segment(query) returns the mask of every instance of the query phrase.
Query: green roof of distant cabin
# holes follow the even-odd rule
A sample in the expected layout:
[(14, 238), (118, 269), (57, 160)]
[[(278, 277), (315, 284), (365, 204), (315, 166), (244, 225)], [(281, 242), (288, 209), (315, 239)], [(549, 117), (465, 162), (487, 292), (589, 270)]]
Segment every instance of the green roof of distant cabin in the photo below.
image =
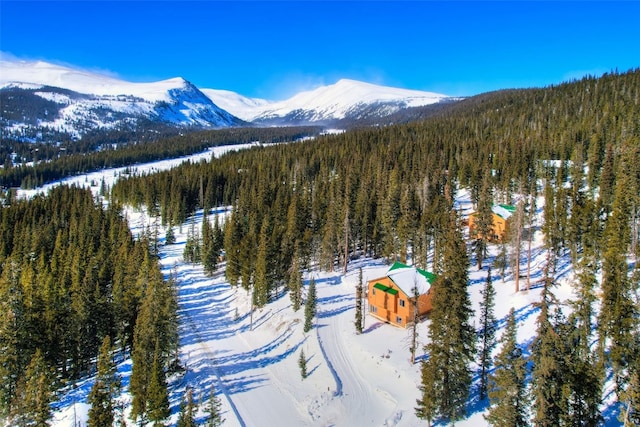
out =
[(511, 213), (515, 213), (516, 209), (517, 208), (513, 205), (501, 204), (499, 204), (499, 206), (511, 212)]
[(510, 218), (516, 211), (516, 207), (512, 205), (503, 204), (493, 205), (492, 211), (497, 215), (506, 220)]

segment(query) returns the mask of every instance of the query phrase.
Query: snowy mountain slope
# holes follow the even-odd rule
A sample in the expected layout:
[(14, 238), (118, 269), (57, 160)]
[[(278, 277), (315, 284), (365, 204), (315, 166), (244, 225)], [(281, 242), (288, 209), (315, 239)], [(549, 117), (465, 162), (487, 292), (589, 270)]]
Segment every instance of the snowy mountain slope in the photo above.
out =
[[(153, 83), (132, 83), (88, 72), (41, 62), (11, 61), (0, 61), (0, 91), (3, 99), (2, 126), (15, 134), (23, 133), (26, 128), (51, 128), (78, 137), (90, 130), (118, 128), (126, 125), (131, 126), (141, 119), (178, 126), (193, 126), (207, 128), (225, 127), (243, 124), (241, 120), (218, 107), (194, 85), (182, 78), (175, 78)], [(33, 96), (40, 97), (56, 105), (47, 117), (41, 117), (36, 120), (26, 114), (16, 118), (15, 110), (28, 111), (34, 102)], [(11, 119), (5, 117), (12, 114)]]
[[(55, 142), (64, 134), (78, 138), (90, 131), (98, 129), (131, 129), (149, 122), (165, 124), (176, 127), (192, 126), (202, 128), (214, 128), (246, 125), (248, 121), (258, 125), (342, 124), (366, 119), (375, 123), (377, 118), (387, 117), (406, 108), (425, 106), (456, 99), (441, 94), (381, 86), (347, 79), (340, 80), (335, 84), (300, 93), (284, 101), (271, 101), (249, 98), (227, 90), (200, 89), (181, 77), (150, 83), (134, 83), (95, 73), (39, 61), (35, 62), (0, 60), (0, 93), (4, 110), (0, 114), (0, 125), (5, 134), (17, 140)], [(34, 96), (50, 102), (45, 108)], [(34, 105), (40, 105), (39, 116), (33, 114)]]
[(286, 100), (273, 102), (246, 98), (232, 92), (209, 90), (203, 90), (216, 104), (222, 105), (233, 114), (244, 119), (257, 123), (294, 124), (335, 121), (348, 118), (354, 120), (375, 116), (380, 117), (387, 116), (405, 108), (428, 105), (453, 99), (445, 95), (435, 93), (387, 87), (343, 78), (335, 84), (300, 93)]
[(213, 89), (201, 89), (202, 92), (221, 108), (229, 112), (240, 119), (247, 121), (251, 121), (255, 116), (257, 111), (267, 107), (270, 103), (269, 101), (258, 98), (249, 98), (232, 91)]

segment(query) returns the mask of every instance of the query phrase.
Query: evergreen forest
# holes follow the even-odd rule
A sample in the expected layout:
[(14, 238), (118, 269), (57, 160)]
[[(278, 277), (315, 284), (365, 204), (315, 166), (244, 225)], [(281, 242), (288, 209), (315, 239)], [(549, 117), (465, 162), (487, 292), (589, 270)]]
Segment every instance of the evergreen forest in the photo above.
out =
[[(504, 369), (519, 369), (509, 385), (501, 383), (500, 371), (483, 379), (490, 400), (499, 404), (501, 390), (510, 386), (519, 397), (510, 408), (491, 411), (490, 422), (502, 425), (505, 416), (519, 425), (598, 425), (605, 378), (614, 377), (615, 394), (630, 416), (639, 405), (640, 351), (639, 308), (640, 153), (640, 69), (622, 73), (614, 72), (546, 88), (497, 91), (456, 103), (424, 121), (374, 128), (364, 128), (303, 142), (241, 151), (207, 163), (191, 164), (153, 175), (120, 179), (111, 191), (112, 200), (144, 208), (170, 229), (196, 210), (232, 205), (232, 214), (224, 226), (225, 275), (229, 283), (251, 289), (255, 306), (264, 306), (286, 289), (296, 302), (300, 272), (312, 266), (331, 271), (346, 268), (353, 258), (364, 256), (411, 263), (437, 273), (436, 296), (430, 329), (431, 342), (425, 350), (432, 356), (423, 367), (423, 385), (415, 414), (429, 421), (440, 419), (454, 422), (464, 417), (471, 382), (476, 338), (470, 326), (471, 310), (465, 288), (471, 261), (481, 268), (489, 242), (480, 236), (464, 244), (462, 221), (455, 212), (454, 192), (466, 187), (485, 224), (492, 203), (505, 203), (517, 206), (510, 236), (494, 266), (503, 274), (508, 267), (520, 268), (513, 260), (529, 257), (526, 242), (536, 226), (544, 235), (547, 258), (544, 277), (545, 297), (540, 303), (539, 327), (529, 359), (532, 371), (524, 372), (523, 349), (512, 344), (513, 331), (505, 335), (501, 356)], [(579, 279), (575, 285), (578, 296), (567, 318), (553, 295), (558, 259), (569, 256)], [(516, 292), (530, 289), (530, 277), (516, 271)], [(532, 216), (541, 208), (542, 224), (533, 225)], [(484, 362), (493, 365), (485, 350)], [(459, 337), (450, 342), (441, 337)]]
[[(287, 290), (299, 310), (301, 271), (311, 268), (345, 271), (352, 260), (364, 256), (412, 264), (437, 273), (426, 360), (421, 363), (421, 387), (417, 390), (416, 415), (430, 423), (439, 420), (452, 423), (463, 418), (471, 386), (477, 341), (482, 341), (482, 382), (491, 406), (487, 419), (492, 425), (599, 426), (605, 379), (613, 378), (614, 392), (628, 420), (640, 411), (640, 87), (640, 70), (629, 70), (543, 88), (498, 91), (473, 97), (439, 110), (424, 121), (362, 128), (294, 143), (257, 146), (204, 162), (185, 164), (165, 172), (120, 178), (109, 192), (109, 207), (99, 205), (88, 190), (62, 187), (27, 201), (12, 200), (0, 209), (0, 408), (3, 417), (39, 417), (20, 406), (38, 384), (47, 384), (48, 392), (91, 371), (99, 354), (131, 354), (133, 416), (156, 422), (167, 417), (165, 376), (174, 364), (177, 341), (177, 303), (173, 280), (164, 280), (159, 270), (152, 231), (133, 238), (118, 206), (129, 205), (144, 210), (168, 231), (181, 225), (197, 210), (231, 205), (231, 216), (211, 230), (191, 231), (194, 239), (185, 260), (210, 263), (207, 272), (216, 271), (222, 258), (227, 282), (252, 291), (254, 306), (263, 307)], [(521, 348), (515, 340), (515, 320), (510, 316), (504, 336), (492, 337), (491, 282), (486, 283), (482, 337), (472, 328), (467, 275), (472, 263), (481, 269), (490, 243), (482, 232), (465, 241), (462, 221), (455, 209), (455, 191), (468, 188), (482, 227), (494, 202), (517, 206), (503, 259), (494, 259), (493, 270), (516, 268), (513, 259), (526, 259), (533, 214), (540, 210), (545, 222), (535, 225), (543, 233), (547, 255), (536, 335), (530, 348)], [(568, 256), (576, 273), (576, 299), (569, 308), (559, 305), (553, 294), (558, 259)], [(19, 167), (2, 175), (10, 185), (36, 185), (60, 175)], [(211, 145), (212, 140), (196, 134), (169, 138), (157, 147), (173, 147), (190, 140), (199, 151)], [(49, 163), (65, 173), (83, 170), (83, 157), (68, 156), (77, 166)], [(295, 139), (312, 132), (308, 129), (275, 130), (269, 133)], [(518, 293), (532, 285), (525, 273), (515, 273)], [(99, 153), (86, 157), (96, 169), (107, 165)], [(256, 140), (253, 129), (244, 138)]]
[(139, 402), (138, 414), (144, 415), (150, 398), (147, 385), (153, 362), (164, 378), (166, 368), (174, 361), (177, 347), (177, 302), (173, 280), (164, 280), (155, 255), (151, 238), (147, 234), (134, 239), (117, 205), (111, 203), (107, 209), (96, 201), (89, 190), (63, 186), (54, 189), (48, 195), (17, 201), (0, 209), (0, 357), (0, 418), (8, 419), (12, 425), (42, 425), (51, 415), (50, 403), (54, 400), (56, 389), (79, 379), (95, 370), (95, 360), (105, 340), (115, 345), (102, 350), (107, 365), (112, 357), (130, 355), (137, 365), (129, 385)]

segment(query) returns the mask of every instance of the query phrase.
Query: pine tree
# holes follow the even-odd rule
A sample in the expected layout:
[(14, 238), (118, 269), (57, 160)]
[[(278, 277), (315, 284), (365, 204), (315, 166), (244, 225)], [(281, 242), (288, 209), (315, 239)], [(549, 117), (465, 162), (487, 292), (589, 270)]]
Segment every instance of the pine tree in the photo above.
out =
[(261, 227), (259, 238), (259, 242), (256, 255), (255, 264), (255, 273), (253, 291), (253, 304), (258, 307), (263, 307), (268, 303), (270, 291), (272, 286), (269, 268), (269, 231), (270, 226), (268, 220), (265, 220)]
[(208, 415), (205, 424), (208, 427), (218, 427), (222, 425), (225, 420), (222, 416), (222, 412), (221, 409), (222, 405), (217, 395), (213, 386), (212, 385), (211, 389), (208, 403), (206, 409)]
[(156, 349), (153, 356), (153, 362), (151, 366), (150, 379), (147, 392), (147, 415), (150, 421), (154, 421), (154, 425), (162, 425), (162, 421), (169, 417), (170, 413), (170, 409), (168, 397), (168, 392), (166, 380), (166, 375), (162, 363), (162, 358), (160, 353), (159, 340), (156, 340)]
[(526, 390), (526, 360), (523, 356), (520, 348), (517, 343), (517, 333), (514, 309), (512, 308), (507, 318), (506, 330), (500, 340), (501, 344), (501, 349), (495, 360), (495, 371), (490, 375), (488, 392), (491, 405), (485, 418), (492, 426), (505, 427), (528, 427), (527, 412), (528, 402)]
[(509, 265), (508, 259), (507, 248), (505, 243), (501, 243), (499, 251), (494, 260), (493, 265), (498, 271), (501, 278), (503, 282), (505, 281), (506, 271)]
[(360, 267), (359, 271), (359, 275), (358, 284), (356, 285), (355, 320), (354, 322), (357, 334), (361, 334), (363, 330), (362, 323), (363, 325), (363, 316), (362, 305), (363, 295), (362, 270)]
[(520, 261), (522, 237), (522, 231), (523, 231), (525, 215), (524, 210), (524, 202), (520, 201), (516, 206), (516, 211), (510, 219), (509, 239), (510, 237), (512, 265), (514, 270), (515, 292), (520, 292), (520, 287), (519, 283), (520, 277)]
[(303, 380), (308, 377), (307, 376), (307, 360), (303, 349), (301, 349), (298, 361), (298, 363), (300, 370), (301, 376)]
[(165, 244), (168, 245), (175, 244), (176, 240), (175, 234), (174, 230), (172, 226), (169, 226), (166, 231), (165, 238)]
[[(133, 397), (130, 417), (134, 420), (146, 414), (150, 416), (151, 408), (153, 400), (155, 417), (161, 417), (164, 409), (162, 400), (163, 390), (166, 396), (166, 383), (164, 379), (164, 367), (170, 355), (176, 351), (178, 339), (177, 332), (177, 298), (173, 280), (164, 281), (157, 264), (149, 264), (148, 260), (142, 264), (149, 266), (141, 271), (141, 277), (147, 281), (145, 294), (135, 326), (132, 359), (133, 364), (129, 387), (131, 393)], [(156, 419), (161, 420), (167, 417)]]
[(304, 327), (303, 329), (305, 333), (309, 332), (313, 327), (313, 323), (316, 313), (316, 289), (315, 280), (311, 277), (308, 288), (307, 293), (307, 297), (305, 303), (305, 316)]
[(421, 380), (419, 388), (421, 395), (420, 399), (416, 400), (417, 405), (415, 409), (415, 413), (418, 418), (423, 419), (427, 421), (427, 426), (430, 427), (432, 422), (438, 414), (438, 394), (436, 376), (439, 372), (438, 366), (435, 365), (433, 360), (430, 358), (421, 362)]
[(0, 346), (3, 350), (0, 354), (0, 416), (6, 416), (9, 411), (23, 367), (23, 361), (21, 360), (26, 352), (25, 345), (27, 341), (26, 336), (26, 329), (25, 308), (23, 304), (23, 291), (18, 282), (19, 270), (19, 264), (17, 260), (10, 258), (5, 260), (5, 265), (0, 276)]
[(608, 349), (608, 359), (613, 369), (617, 394), (625, 388), (627, 363), (632, 357), (630, 350), (632, 349), (633, 333), (637, 326), (637, 309), (632, 298), (633, 288), (632, 280), (628, 275), (627, 254), (629, 250), (630, 238), (630, 201), (634, 198), (630, 190), (634, 188), (630, 177), (631, 165), (621, 161), (615, 192), (611, 209), (611, 215), (607, 218), (603, 236), (602, 277), (602, 294), (601, 307), (598, 319), (599, 327), (599, 339), (601, 347)]
[(410, 331), (410, 348), (409, 348), (411, 356), (411, 364), (415, 364), (415, 357), (418, 345), (418, 334), (419, 312), (419, 294), (416, 282), (414, 284), (413, 289), (413, 293), (411, 301), (412, 309), (412, 315)]
[(298, 257), (294, 256), (292, 264), (290, 270), (290, 275), (288, 284), (289, 288), (289, 294), (292, 305), (293, 311), (296, 312), (300, 309), (302, 301), (302, 273), (300, 269)]
[[(433, 380), (433, 384), (422, 383), (421, 388), (423, 392), (422, 402), (435, 402), (438, 415), (451, 423), (464, 417), (466, 411), (465, 407), (471, 385), (472, 375), (469, 365), (473, 361), (476, 333), (468, 322), (472, 312), (470, 298), (467, 290), (468, 282), (468, 258), (466, 249), (455, 213), (452, 213), (450, 226), (446, 232), (445, 245), (443, 249), (443, 268), (432, 288), (434, 293), (429, 332), (430, 343), (426, 347), (426, 351), (429, 356), (429, 362), (422, 367), (433, 371), (423, 372), (422, 376)], [(426, 397), (424, 393), (434, 393)]]
[(496, 345), (495, 334), (496, 320), (494, 315), (495, 291), (492, 284), (491, 275), (491, 270), (489, 267), (486, 278), (485, 287), (481, 293), (483, 299), (480, 304), (480, 322), (479, 339), (480, 343), (479, 354), (480, 378), (480, 399), (484, 399), (486, 396), (488, 380), (488, 374), (491, 368), (492, 352)]
[(488, 172), (484, 177), (478, 201), (478, 206), (474, 224), (475, 224), (474, 231), (475, 245), (478, 270), (482, 269), (482, 265), (487, 253), (487, 243), (492, 239), (493, 229), (493, 213), (492, 209), (493, 201), (493, 195), (490, 178)]
[(191, 387), (188, 387), (185, 394), (182, 398), (177, 426), (175, 427), (196, 427), (197, 425), (195, 418), (195, 412), (197, 409), (193, 397), (193, 391)]
[(87, 427), (104, 427), (111, 426), (114, 420), (115, 404), (115, 399), (120, 391), (121, 382), (114, 362), (112, 356), (112, 350), (110, 337), (106, 336), (103, 341), (98, 358), (96, 379), (88, 397), (88, 402), (91, 406), (88, 413)]
[(240, 250), (241, 230), (238, 217), (239, 215), (236, 211), (237, 205), (231, 215), (225, 223), (224, 228), (224, 244), (226, 260), (225, 275), (226, 278), (232, 286), (237, 286), (241, 273), (241, 266), (239, 248)]
[(540, 313), (537, 320), (538, 325), (532, 348), (531, 360), (534, 362), (531, 376), (534, 417), (534, 423), (539, 426), (559, 426), (567, 414), (567, 397), (564, 393), (567, 378), (563, 369), (563, 337), (558, 334), (550, 316), (552, 295), (549, 289), (553, 280), (549, 277), (551, 266), (547, 265), (545, 273), (545, 281), (540, 304)]
[(54, 398), (53, 375), (50, 368), (46, 362), (40, 349), (37, 349), (25, 371), (24, 375), (18, 383), (12, 405), (12, 410), (10, 416), (11, 424), (20, 427), (35, 426), (39, 427), (48, 426), (52, 414), (50, 405)]
[(202, 242), (201, 238), (199, 234), (195, 229), (195, 223), (193, 221), (187, 234), (187, 238), (183, 252), (183, 257), (185, 261), (194, 264), (198, 263), (202, 261)]

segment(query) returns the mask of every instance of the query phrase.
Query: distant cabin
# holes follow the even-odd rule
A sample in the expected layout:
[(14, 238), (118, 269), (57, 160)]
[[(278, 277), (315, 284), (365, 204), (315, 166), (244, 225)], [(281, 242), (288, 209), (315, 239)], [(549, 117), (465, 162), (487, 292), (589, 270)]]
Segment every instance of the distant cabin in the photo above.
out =
[(431, 311), (432, 301), (431, 286), (437, 277), (433, 273), (396, 262), (389, 269), (384, 277), (368, 281), (367, 295), (369, 314), (381, 320), (397, 326), (404, 327), (413, 322), (414, 298), (414, 287), (417, 288), (418, 299), (417, 304), (419, 318)]
[[(516, 207), (512, 205), (499, 204), (499, 205), (492, 205), (492, 218), (493, 218), (491, 235), (488, 240), (498, 243), (501, 243), (505, 241), (508, 235), (509, 229), (509, 219), (516, 212)], [(476, 238), (475, 225), (477, 218), (477, 212), (473, 212), (469, 217), (468, 223), (469, 229), (469, 234), (472, 238)]]

